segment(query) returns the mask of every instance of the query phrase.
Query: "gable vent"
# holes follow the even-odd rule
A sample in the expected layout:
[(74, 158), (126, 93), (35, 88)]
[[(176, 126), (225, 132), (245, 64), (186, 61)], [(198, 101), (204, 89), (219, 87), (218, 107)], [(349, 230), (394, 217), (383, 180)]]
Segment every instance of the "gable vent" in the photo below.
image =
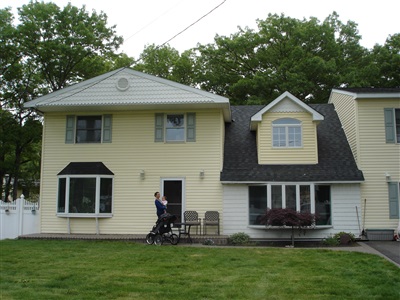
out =
[(127, 78), (123, 77), (122, 77), (117, 80), (117, 84), (116, 85), (118, 90), (123, 91), (127, 90), (129, 87), (129, 80)]

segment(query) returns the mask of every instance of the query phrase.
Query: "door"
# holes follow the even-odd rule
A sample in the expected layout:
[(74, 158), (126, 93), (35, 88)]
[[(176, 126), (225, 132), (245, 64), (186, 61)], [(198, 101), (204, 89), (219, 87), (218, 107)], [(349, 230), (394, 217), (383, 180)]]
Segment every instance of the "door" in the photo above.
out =
[(184, 183), (183, 179), (177, 179), (162, 179), (162, 196), (166, 196), (168, 201), (167, 208), (167, 212), (176, 216), (179, 222), (183, 220), (182, 217), (183, 212), (182, 211), (183, 203), (184, 187)]

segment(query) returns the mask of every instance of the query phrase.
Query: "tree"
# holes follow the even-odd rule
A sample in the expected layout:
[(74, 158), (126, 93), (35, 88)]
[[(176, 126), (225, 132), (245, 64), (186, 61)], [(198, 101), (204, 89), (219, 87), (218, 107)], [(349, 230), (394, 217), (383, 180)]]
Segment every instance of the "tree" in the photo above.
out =
[(158, 47), (154, 44), (148, 45), (140, 55), (138, 62), (133, 67), (133, 69), (177, 82), (188, 85), (193, 85), (194, 81), (193, 77), (194, 71), (194, 54), (193, 50), (188, 50), (181, 54), (175, 49), (168, 45)]
[(400, 87), (400, 33), (398, 33), (388, 37), (388, 38), (383, 46), (375, 45), (372, 51), (372, 64), (374, 67), (374, 75), (371, 79), (373, 86), (378, 87)]
[(38, 72), (42, 74), (49, 91), (54, 91), (69, 85), (94, 76), (104, 71), (103, 66), (97, 69), (87, 68), (101, 56), (112, 57), (123, 41), (122, 37), (116, 35), (115, 26), (107, 27), (107, 16), (102, 12), (98, 14), (94, 10), (91, 15), (85, 10), (85, 6), (78, 8), (69, 4), (62, 9), (53, 3), (31, 2), (18, 9), (20, 24), (17, 29), (22, 38), (20, 40), (21, 50), (26, 60), (31, 61), (36, 68)]
[(298, 212), (292, 209), (286, 208), (285, 209), (279, 208), (274, 208), (272, 209), (268, 209), (264, 215), (261, 220), (261, 224), (265, 224), (267, 226), (287, 227), (291, 227), (291, 235), (292, 247), (294, 247), (294, 232), (296, 228), (301, 231), (311, 227), (315, 224), (316, 216), (308, 212)]
[(257, 20), (258, 31), (239, 28), (239, 32), (227, 37), (216, 36), (214, 44), (199, 46), (201, 71), (201, 87), (228, 97), (236, 104), (267, 104), (285, 91), (289, 91), (299, 98), (309, 102), (324, 102), (328, 99), (331, 89), (342, 84), (349, 84), (353, 83), (345, 76), (349, 71), (357, 70), (364, 61), (366, 50), (359, 45), (360, 36), (358, 34), (355, 23), (351, 22), (344, 24), (339, 21), (337, 13), (333, 13), (323, 23), (314, 18), (300, 20), (280, 15), (270, 15), (264, 20)]
[(1, 133), (0, 142), (2, 146), (0, 153), (0, 175), (1, 183), (5, 174), (9, 174), (9, 182), (6, 187), (6, 195), (11, 189), (9, 185), (12, 178), (14, 185), (12, 193), (15, 200), (20, 178), (26, 185), (31, 181), (38, 178), (40, 162), (41, 125), (39, 116), (33, 111), (26, 111), (23, 106), (26, 101), (59, 89), (82, 80), (87, 79), (119, 67), (131, 65), (133, 59), (124, 54), (114, 54), (122, 42), (122, 37), (116, 35), (115, 26), (107, 27), (107, 17), (102, 11), (99, 15), (94, 11), (90, 14), (85, 11), (85, 6), (79, 9), (69, 4), (61, 10), (55, 3), (31, 2), (18, 9), (20, 24), (16, 27), (12, 24), (13, 17), (9, 9), (0, 9), (0, 27), (1, 31), (0, 56), (1, 67), (0, 80), (0, 93), (1, 115), (0, 123)]

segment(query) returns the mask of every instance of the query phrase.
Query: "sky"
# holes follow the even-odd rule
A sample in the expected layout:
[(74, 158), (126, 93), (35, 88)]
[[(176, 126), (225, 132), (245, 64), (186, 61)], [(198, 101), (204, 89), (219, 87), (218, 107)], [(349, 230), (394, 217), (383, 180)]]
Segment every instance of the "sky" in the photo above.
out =
[[(153, 44), (160, 45), (173, 38), (168, 44), (180, 52), (195, 47), (198, 43), (203, 44), (213, 43), (215, 35), (226, 36), (238, 32), (238, 27), (257, 29), (256, 19), (266, 20), (269, 13), (276, 14), (298, 19), (315, 17), (322, 21), (335, 11), (339, 14), (339, 19), (344, 23), (350, 20), (358, 24), (359, 33), (362, 37), (360, 44), (367, 48), (371, 48), (376, 44), (383, 45), (389, 35), (400, 33), (400, 21), (399, 17), (400, 5), (400, 0), (337, 0), (333, 1), (311, 0), (216, 0), (75, 0), (53, 0), (59, 7), (63, 7), (69, 2), (80, 9), (85, 4), (87, 12), (94, 10), (98, 13), (102, 10), (108, 17), (108, 26), (116, 25), (117, 34), (124, 37), (124, 44), (119, 50), (137, 59), (147, 45)], [(11, 7), (17, 20), (17, 12), (16, 8), (29, 3), (29, 0), (1, 0), (0, 8)], [(189, 26), (189, 28), (174, 38), (173, 37)]]

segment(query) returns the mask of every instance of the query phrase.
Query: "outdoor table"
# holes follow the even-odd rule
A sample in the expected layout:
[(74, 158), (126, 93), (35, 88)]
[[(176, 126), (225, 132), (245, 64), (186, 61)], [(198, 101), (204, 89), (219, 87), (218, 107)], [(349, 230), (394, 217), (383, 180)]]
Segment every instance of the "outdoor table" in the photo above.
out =
[[(182, 234), (183, 235), (187, 236), (188, 241), (192, 244), (192, 240), (190, 235), (190, 231), (191, 227), (193, 224), (189, 223), (173, 223), (173, 227), (180, 227), (178, 228), (179, 234), (179, 242)], [(184, 227), (183, 229), (181, 228), (182, 226)]]

